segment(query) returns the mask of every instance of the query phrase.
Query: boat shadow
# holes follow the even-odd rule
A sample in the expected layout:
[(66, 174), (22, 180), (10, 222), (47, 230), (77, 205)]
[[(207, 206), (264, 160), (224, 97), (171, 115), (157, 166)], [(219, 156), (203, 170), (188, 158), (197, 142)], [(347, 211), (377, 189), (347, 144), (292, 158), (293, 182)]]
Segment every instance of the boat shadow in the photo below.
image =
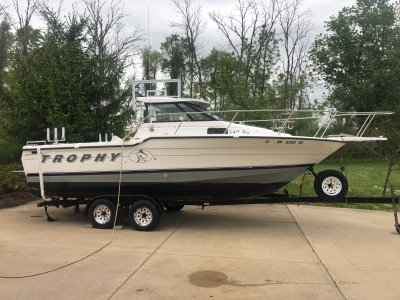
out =
[(297, 226), (295, 222), (284, 215), (274, 216), (270, 213), (265, 215), (250, 213), (244, 213), (239, 210), (221, 211), (202, 210), (198, 209), (186, 208), (179, 212), (163, 212), (160, 223), (156, 230), (169, 230), (178, 227), (185, 230), (195, 230), (197, 229), (215, 231), (227, 231), (231, 230), (240, 231), (244, 231), (260, 229), (283, 228), (289, 226)]
[[(280, 209), (269, 205), (265, 207), (254, 209), (245, 208), (241, 206), (229, 207), (224, 207), (224, 209), (206, 208), (202, 211), (201, 207), (189, 206), (178, 212), (167, 211), (163, 211), (161, 217), (160, 222), (155, 230), (172, 230), (178, 228), (188, 230), (197, 229), (214, 231), (223, 230), (249, 230), (259, 228), (275, 228), (296, 224), (293, 220), (289, 218), (287, 214)], [(85, 214), (82, 208), (79, 214), (67, 210), (61, 211), (55, 209), (51, 211), (51, 215), (61, 223), (72, 226), (82, 226), (91, 227), (89, 217)], [(130, 224), (127, 210), (121, 210), (118, 214), (117, 225), (129, 230), (134, 230)]]

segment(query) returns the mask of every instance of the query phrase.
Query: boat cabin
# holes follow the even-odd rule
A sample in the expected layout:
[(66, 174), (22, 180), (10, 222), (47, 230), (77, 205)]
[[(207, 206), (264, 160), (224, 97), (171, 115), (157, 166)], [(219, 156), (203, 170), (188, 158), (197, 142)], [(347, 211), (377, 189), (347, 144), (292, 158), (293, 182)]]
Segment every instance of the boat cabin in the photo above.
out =
[(171, 122), (182, 122), (205, 121), (215, 121), (219, 120), (218, 117), (206, 112), (208, 106), (209, 106), (208, 102), (201, 99), (190, 99), (166, 97), (152, 97), (150, 98), (138, 98), (139, 101), (142, 102), (143, 120), (144, 123)]

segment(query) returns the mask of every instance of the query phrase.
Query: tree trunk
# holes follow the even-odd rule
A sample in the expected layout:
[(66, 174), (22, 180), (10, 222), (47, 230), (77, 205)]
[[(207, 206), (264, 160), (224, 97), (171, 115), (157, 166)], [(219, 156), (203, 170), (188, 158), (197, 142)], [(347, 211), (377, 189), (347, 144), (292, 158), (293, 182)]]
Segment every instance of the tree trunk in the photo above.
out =
[(386, 191), (389, 183), (389, 179), (392, 169), (392, 168), (394, 164), (393, 160), (391, 158), (387, 158), (388, 167), (386, 176), (384, 184), (383, 192), (383, 196), (386, 196)]

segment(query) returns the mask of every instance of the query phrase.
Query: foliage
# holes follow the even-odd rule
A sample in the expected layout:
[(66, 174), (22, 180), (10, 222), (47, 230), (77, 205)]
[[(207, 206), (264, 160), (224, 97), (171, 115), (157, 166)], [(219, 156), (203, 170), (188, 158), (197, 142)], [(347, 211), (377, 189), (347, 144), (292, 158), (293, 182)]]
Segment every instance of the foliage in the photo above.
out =
[(0, 193), (6, 193), (24, 190), (25, 189), (27, 188), (27, 184), (25, 179), (24, 176), (22, 176), (18, 174), (12, 173), (12, 171), (17, 171), (22, 170), (22, 165), (14, 163), (10, 163), (12, 164), (6, 164), (0, 165)]
[[(382, 196), (384, 188), (386, 171), (386, 166), (385, 161), (379, 158), (367, 159), (368, 158), (348, 159), (344, 158), (343, 162), (345, 169), (344, 173), (349, 182), (349, 188), (348, 195), (353, 196), (374, 196), (378, 197)], [(341, 158), (327, 160), (317, 165), (314, 170), (318, 173), (320, 170), (332, 169), (340, 170)], [(310, 174), (305, 177), (303, 188), (303, 195), (308, 196), (315, 196), (313, 185), (314, 177)], [(294, 181), (286, 186), (285, 187), (292, 195), (299, 195), (299, 188), (303, 178), (303, 174)], [(396, 165), (390, 177), (390, 182), (395, 185), (395, 189), (400, 189), (399, 185), (396, 186), (396, 183), (400, 182), (400, 168)]]
[(160, 52), (153, 50), (150, 48), (144, 48), (141, 53), (142, 67), (144, 75), (144, 79), (156, 79), (157, 71), (159, 71), (161, 64), (162, 56)]
[[(0, 38), (11, 35), (5, 40), (12, 41), (8, 47), (6, 65), (0, 72), (5, 83), (0, 86), (0, 144), (11, 150), (0, 156), (0, 161), (8, 161), (19, 156), (19, 150), (26, 140), (39, 140), (44, 138), (46, 127), (66, 127), (68, 142), (91, 141), (97, 139), (98, 133), (113, 133), (122, 135), (132, 116), (130, 106), (131, 86), (125, 83), (126, 70), (131, 64), (135, 41), (140, 39), (139, 32), (134, 32), (126, 39), (120, 37), (121, 28), (119, 22), (123, 16), (115, 5), (110, 8), (111, 13), (106, 19), (102, 19), (105, 2), (89, 0), (84, 2), (86, 9), (84, 13), (75, 11), (63, 19), (56, 13), (45, 5), (41, 5), (40, 14), (45, 23), (45, 29), (41, 30), (33, 28), (28, 23), (25, 27), (1, 34), (7, 27), (1, 27)], [(0, 59), (5, 55), (1, 54)]]
[(400, 47), (400, 28), (396, 22), (396, 12), (393, 4), (387, 0), (358, 0), (356, 5), (342, 9), (336, 17), (332, 17), (326, 24), (328, 33), (318, 37), (313, 45), (312, 56), (315, 64), (322, 77), (331, 88), (333, 93), (329, 96), (330, 103), (335, 107), (343, 110), (370, 111), (381, 109), (395, 109), (398, 105), (400, 98), (400, 88), (398, 84), (400, 77)]
[(277, 82), (277, 91), (282, 102), (285, 103), (285, 107), (292, 109), (304, 109), (310, 105), (308, 97), (308, 86), (311, 80), (311, 73), (308, 69), (309, 34), (311, 27), (311, 23), (310, 19), (311, 15), (309, 10), (301, 11), (300, 8), (302, 4), (302, 0), (282, 0), (282, 10), (278, 16), (279, 22), (279, 30), (282, 32), (281, 37), (282, 48), (280, 58), (282, 65), (282, 70), (279, 74)]
[(72, 140), (85, 139), (76, 129), (80, 128), (84, 132), (88, 132), (93, 125), (88, 117), (91, 112), (86, 100), (90, 91), (90, 77), (86, 76), (82, 78), (82, 74), (90, 74), (91, 69), (90, 58), (81, 47), (81, 43), (84, 39), (85, 31), (85, 24), (83, 19), (72, 18), (69, 23), (63, 24), (47, 11), (44, 15), (48, 28), (44, 34), (39, 47), (31, 51), (25, 56), (16, 55), (10, 74), (13, 80), (10, 89), (12, 95), (5, 104), (9, 109), (7, 113), (8, 118), (6, 127), (11, 135), (17, 136), (23, 140), (28, 139), (43, 139), (45, 127), (52, 127), (65, 126)]
[[(172, 34), (166, 38), (166, 39), (161, 45), (162, 58), (161, 67), (162, 71), (168, 74), (170, 78), (175, 79), (181, 79), (183, 85), (185, 85), (186, 74), (185, 74), (187, 58), (187, 44), (186, 39), (176, 34)], [(168, 86), (168, 95), (177, 95), (177, 88), (173, 85)]]
[(386, 138), (387, 136), (387, 141), (381, 143), (373, 148), (373, 151), (377, 153), (386, 160), (387, 166), (387, 170), (383, 192), (383, 195), (385, 195), (388, 189), (390, 183), (390, 179), (391, 173), (395, 165), (400, 162), (400, 120), (400, 110), (398, 110), (396, 115), (388, 117), (382, 120), (379, 124), (380, 131)]
[(6, 69), (8, 62), (11, 49), (12, 41), (13, 37), (10, 30), (10, 26), (6, 20), (2, 20), (0, 23), (0, 92), (4, 88), (3, 85), (5, 83)]
[(245, 79), (242, 75), (244, 67), (243, 63), (239, 61), (231, 54), (227, 52), (214, 49), (205, 60), (203, 64), (207, 75), (205, 78), (207, 85), (207, 95), (211, 97), (214, 101), (213, 105), (215, 109), (228, 109), (242, 107), (242, 108), (250, 104), (246, 102), (246, 100), (249, 93), (249, 88)]
[(0, 130), (0, 164), (5, 164), (20, 161), (20, 157), (21, 145), (18, 143), (16, 138), (10, 137), (5, 134)]
[(195, 88), (195, 81), (197, 81), (197, 91), (202, 98), (204, 96), (204, 92), (202, 68), (202, 62), (200, 56), (201, 43), (200, 38), (206, 28), (206, 24), (202, 17), (200, 6), (194, 6), (191, 0), (171, 0), (176, 9), (177, 12), (180, 16), (180, 22), (171, 23), (171, 26), (179, 29), (184, 38), (186, 61), (187, 84), (189, 92), (189, 97), (192, 98), (196, 93)]
[[(218, 27), (221, 33), (225, 38), (229, 46), (230, 52), (217, 52), (211, 53), (209, 59), (214, 66), (220, 66), (227, 61), (229, 70), (227, 74), (222, 74), (222, 80), (230, 76), (235, 80), (240, 80), (231, 83), (232, 90), (229, 90), (230, 96), (234, 96), (234, 100), (232, 100), (232, 106), (239, 108), (250, 108), (271, 107), (276, 99), (274, 92), (271, 92), (271, 82), (275, 72), (276, 64), (278, 57), (278, 39), (274, 27), (276, 18), (278, 13), (275, 7), (271, 7), (271, 12), (261, 3), (253, 1), (236, 1), (234, 10), (228, 15), (222, 15), (214, 11), (210, 13), (210, 17)], [(215, 72), (208, 76), (217, 84), (219, 80), (216, 76), (222, 73)], [(225, 83), (224, 87), (228, 87)]]
[[(336, 17), (332, 17), (326, 24), (329, 33), (318, 37), (313, 45), (312, 55), (317, 68), (323, 78), (332, 89), (332, 93), (328, 99), (333, 106), (343, 110), (369, 111), (386, 110), (394, 111), (398, 114), (380, 122), (375, 121), (373, 131), (388, 138), (387, 142), (379, 144), (374, 150), (384, 156), (387, 162), (388, 168), (386, 177), (385, 188), (393, 166), (399, 161), (400, 153), (399, 117), (400, 87), (398, 83), (400, 79), (400, 37), (399, 12), (394, 4), (388, 0), (358, 0), (355, 6), (343, 8)], [(356, 123), (361, 121), (356, 119)]]

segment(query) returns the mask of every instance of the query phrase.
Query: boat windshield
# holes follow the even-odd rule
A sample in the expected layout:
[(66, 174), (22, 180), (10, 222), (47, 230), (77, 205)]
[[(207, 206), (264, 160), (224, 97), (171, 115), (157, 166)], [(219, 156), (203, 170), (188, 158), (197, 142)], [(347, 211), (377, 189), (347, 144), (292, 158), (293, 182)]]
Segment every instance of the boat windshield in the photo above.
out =
[[(212, 121), (217, 120), (217, 118), (205, 112), (203, 108), (195, 104), (178, 102), (179, 103), (158, 103), (146, 104), (145, 116), (147, 122), (170, 122), (193, 121)], [(147, 119), (146, 117), (149, 116)]]

